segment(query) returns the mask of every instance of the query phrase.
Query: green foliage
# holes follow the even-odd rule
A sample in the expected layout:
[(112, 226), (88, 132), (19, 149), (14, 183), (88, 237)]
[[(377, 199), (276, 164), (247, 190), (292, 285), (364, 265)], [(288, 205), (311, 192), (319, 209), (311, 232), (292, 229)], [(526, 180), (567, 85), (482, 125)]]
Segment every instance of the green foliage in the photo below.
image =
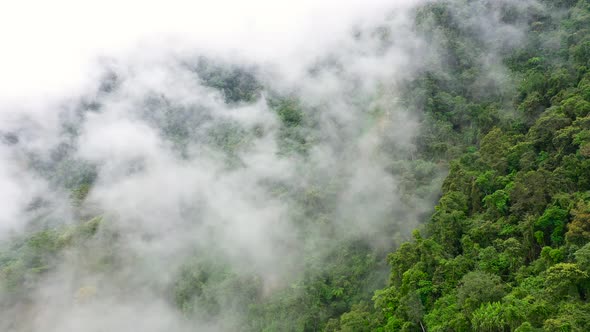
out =
[(583, 245), (590, 241), (590, 208), (589, 204), (583, 201), (577, 202), (576, 209), (572, 209), (571, 213), (573, 218), (571, 222), (568, 226), (568, 230), (566, 234), (566, 238), (568, 242), (572, 244)]
[(9, 247), (4, 248), (5, 242), (0, 253), (0, 296), (13, 296), (17, 298), (27, 293), (34, 285), (38, 279), (55, 268), (64, 249), (85, 243), (88, 239), (93, 238), (101, 226), (102, 218), (98, 217), (74, 226), (61, 228), (50, 228), (36, 232), (27, 237), (11, 239)]
[(197, 73), (201, 81), (206, 85), (219, 90), (222, 94), (226, 102), (230, 103), (245, 102), (252, 101), (257, 98), (261, 86), (257, 81), (254, 74), (255, 70), (252, 68), (244, 68), (224, 65), (205, 58), (200, 58), (193, 70)]
[(580, 269), (575, 263), (558, 263), (548, 269), (545, 275), (545, 285), (547, 292), (553, 296), (553, 298), (557, 299), (565, 297), (577, 298), (583, 296), (579, 292), (581, 283), (588, 279), (588, 274)]
[[(541, 1), (548, 7), (523, 7), (506, 1), (430, 1), (415, 11), (415, 30), (438, 50), (425, 60), (433, 65), (398, 85), (400, 104), (410, 112), (420, 111), (420, 131), (414, 141), (416, 149), (402, 153), (384, 143), (378, 152), (388, 163), (386, 171), (399, 179), (397, 196), (403, 203), (428, 202), (440, 183), (440, 170), (448, 169), (436, 207), (420, 210), (426, 223), (408, 242), (372, 243), (368, 238), (354, 235), (356, 228), (336, 233), (336, 202), (343, 185), (337, 173), (297, 188), (281, 184), (268, 184), (274, 193), (292, 207), (298, 237), (305, 238), (301, 265), (290, 283), (270, 292), (264, 288), (264, 276), (238, 269), (213, 254), (194, 254), (175, 275), (167, 295), (186, 319), (215, 320), (230, 311), (240, 318), (240, 324), (227, 323), (235, 330), (280, 331), (590, 331), (590, 6), (586, 0)], [(25, 298), (36, 281), (54, 269), (67, 248), (84, 248), (96, 255), (89, 260), (96, 270), (116, 268), (109, 251), (117, 235), (106, 235), (101, 217), (66, 228), (45, 227), (24, 238), (12, 239), (0, 249), (0, 296), (8, 307), (19, 297)], [(242, 166), (241, 156), (264, 130), (256, 126), (249, 128), (232, 121), (209, 125), (200, 137), (196, 130), (203, 121), (196, 110), (169, 104), (165, 97), (146, 100), (146, 113), (165, 105), (165, 114), (151, 115), (164, 136), (183, 152), (191, 139), (204, 139), (225, 158), (229, 168)], [(305, 158), (323, 133), (317, 131), (317, 111), (295, 97), (273, 94), (265, 100), (276, 116), (280, 157)], [(259, 100), (262, 87), (255, 77), (256, 68), (238, 68), (200, 59), (193, 69), (202, 83), (214, 90), (232, 107)], [(80, 214), (97, 175), (94, 166), (68, 157), (68, 145), (54, 151), (56, 163), (39, 168), (70, 193), (74, 211)], [(487, 16), (493, 8), (503, 23), (521, 26), (525, 32), (518, 48), (493, 47), (470, 15), (477, 12)], [(509, 68), (504, 82), (489, 82), (486, 63), (493, 57)], [(372, 108), (370, 99), (366, 119), (369, 127), (377, 125), (384, 111)], [(386, 258), (392, 270), (385, 285), (384, 256), (397, 246)], [(394, 239), (405, 231), (390, 227), (386, 234)], [(74, 136), (79, 129), (72, 125), (66, 129)]]
[(489, 303), (489, 301), (486, 305), (482, 304), (480, 308), (473, 312), (472, 317), (472, 327), (477, 331), (488, 332), (505, 331), (509, 331), (509, 328), (504, 318), (504, 306), (499, 302), (495, 302)]
[[(453, 113), (453, 109), (462, 110), (469, 99), (446, 87), (447, 81), (431, 73), (420, 81), (418, 94), (425, 94), (428, 117), (438, 120), (427, 124), (440, 136), (438, 150), (423, 149), (428, 155), (453, 159), (435, 212), (426, 226), (425, 236), (415, 236), (413, 242), (403, 244), (388, 257), (391, 268), (390, 286), (376, 292), (374, 317), (380, 322), (375, 330), (421, 330), (421, 322), (427, 331), (586, 331), (590, 325), (590, 206), (588, 198), (590, 187), (588, 157), (590, 153), (590, 86), (587, 69), (589, 63), (590, 7), (586, 1), (562, 1), (549, 4), (566, 12), (560, 21), (552, 22), (550, 17), (541, 15), (532, 21), (528, 44), (505, 59), (515, 78), (519, 80), (513, 107), (522, 114), (521, 122), (513, 118), (510, 124), (502, 123), (501, 118), (481, 127), (477, 135), (471, 136), (465, 126), (472, 121), (466, 114)], [(443, 35), (453, 30), (455, 39), (460, 39), (460, 23), (455, 23), (446, 5), (433, 4), (418, 14), (418, 21), (443, 25)], [(465, 148), (462, 155), (451, 155), (446, 142), (458, 142), (468, 138), (479, 149)], [(543, 47), (544, 38), (561, 38), (560, 50)], [(455, 69), (459, 70), (469, 62), (465, 58)], [(454, 137), (453, 130), (460, 134), (460, 138)]]
[(484, 272), (474, 271), (466, 274), (461, 280), (460, 284), (457, 289), (457, 295), (458, 303), (468, 317), (481, 305), (486, 303), (500, 300), (504, 294), (504, 286), (498, 276)]
[(547, 243), (556, 246), (563, 244), (564, 240), (565, 225), (567, 222), (568, 211), (555, 206), (553, 206), (546, 209), (543, 214), (535, 223), (535, 229), (539, 230), (541, 234), (537, 240), (541, 245)]

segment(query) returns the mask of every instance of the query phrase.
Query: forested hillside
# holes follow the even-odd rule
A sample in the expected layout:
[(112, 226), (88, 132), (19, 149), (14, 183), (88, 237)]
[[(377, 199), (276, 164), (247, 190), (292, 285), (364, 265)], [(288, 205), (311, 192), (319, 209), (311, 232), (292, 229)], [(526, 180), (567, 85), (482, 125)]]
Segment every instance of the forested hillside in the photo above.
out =
[(195, 54), (174, 59), (174, 64), (108, 64), (96, 89), (61, 103), (55, 120), (22, 116), (0, 127), (0, 157), (13, 167), (0, 170), (34, 189), (21, 194), (25, 209), (9, 216), (23, 222), (15, 229), (0, 234), (0, 331), (17, 331), (589, 331), (590, 326), (590, 1), (523, 1), (449, 0), (416, 2), (413, 6), (402, 6), (376, 21), (353, 28), (346, 42), (304, 64), (304, 73), (289, 81), (268, 65)]
[[(537, 16), (530, 24), (531, 29), (524, 47), (505, 57), (504, 61), (518, 83), (513, 99), (514, 110), (520, 115), (517, 119), (489, 121), (475, 136), (461, 130), (463, 122), (452, 127), (463, 136), (474, 137), (473, 146), (466, 146), (463, 153), (450, 161), (450, 171), (442, 187), (442, 196), (431, 219), (419, 230), (414, 231), (412, 241), (403, 244), (387, 257), (392, 270), (388, 286), (376, 292), (371, 301), (356, 304), (353, 309), (327, 325), (328, 331), (586, 331), (590, 329), (590, 255), (590, 71), (590, 2), (570, 2), (558, 19)], [(428, 101), (431, 112), (451, 123), (466, 119), (469, 126), (473, 123), (465, 109), (464, 94), (450, 95), (437, 84)], [(481, 107), (475, 114), (479, 119), (491, 116)], [(441, 8), (437, 7), (434, 15), (441, 19)], [(445, 23), (445, 31), (451, 34), (452, 28)]]

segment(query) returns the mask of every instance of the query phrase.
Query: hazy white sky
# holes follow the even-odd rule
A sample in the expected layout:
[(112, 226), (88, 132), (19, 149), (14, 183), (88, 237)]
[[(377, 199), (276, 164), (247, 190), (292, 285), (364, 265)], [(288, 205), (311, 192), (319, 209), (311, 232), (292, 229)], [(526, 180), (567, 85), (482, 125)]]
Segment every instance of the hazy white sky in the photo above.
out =
[[(0, 100), (13, 101), (74, 94), (84, 89), (84, 83), (92, 82), (95, 59), (101, 56), (124, 56), (132, 52), (149, 53), (155, 50), (177, 51), (197, 49), (216, 52), (230, 52), (263, 61), (312, 53), (310, 48), (320, 47), (328, 40), (332, 40), (357, 20), (375, 15), (384, 9), (388, 0), (248, 0), (198, 0), (194, 1), (174, 0), (104, 0), (100, 1), (68, 0), (20, 0), (3, 2), (0, 6), (0, 31), (1, 53), (0, 60)], [(396, 0), (397, 6), (415, 1)]]

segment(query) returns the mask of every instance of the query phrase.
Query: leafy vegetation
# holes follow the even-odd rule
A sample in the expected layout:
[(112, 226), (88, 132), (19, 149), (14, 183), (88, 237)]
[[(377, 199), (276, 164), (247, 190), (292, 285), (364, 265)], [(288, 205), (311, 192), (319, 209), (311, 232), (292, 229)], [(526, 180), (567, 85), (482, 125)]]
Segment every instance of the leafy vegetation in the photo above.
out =
[[(247, 269), (240, 270), (211, 252), (195, 254), (176, 273), (170, 286), (159, 291), (188, 319), (214, 321), (231, 311), (239, 320), (228, 323), (233, 329), (263, 331), (590, 331), (590, 66), (590, 2), (584, 1), (546, 1), (544, 9), (525, 10), (508, 2), (448, 1), (428, 3), (415, 13), (415, 30), (438, 47), (433, 65), (403, 83), (401, 105), (410, 113), (420, 111), (420, 133), (415, 139), (416, 151), (393, 151), (385, 145), (378, 151), (387, 156), (388, 172), (403, 180), (398, 184), (402, 202), (412, 206), (432, 199), (433, 186), (441, 186), (437, 207), (420, 211), (424, 224), (412, 233), (411, 241), (401, 241), (407, 233), (401, 226), (384, 221), (374, 232), (386, 232), (392, 240), (386, 246), (373, 244), (370, 236), (356, 234), (358, 230), (337, 228), (336, 199), (343, 185), (340, 175), (348, 171), (346, 167), (309, 181), (304, 188), (281, 183), (269, 183), (271, 191), (294, 207), (290, 216), (302, 241), (302, 261), (290, 283), (267, 291), (261, 275)], [(24, 300), (39, 277), (52, 271), (68, 251), (102, 249), (101, 254), (89, 261), (93, 270), (105, 273), (116, 270), (116, 258), (107, 250), (121, 240), (99, 217), (70, 227), (46, 227), (27, 237), (17, 238), (0, 248), (0, 296), (6, 299), (0, 308)], [(306, 158), (315, 142), (322, 139), (313, 113), (302, 100), (276, 93), (265, 99), (279, 121), (279, 153), (286, 158)], [(224, 68), (201, 58), (193, 69), (207, 87), (219, 90), (228, 105), (256, 102), (263, 88), (250, 71), (239, 68)], [(52, 165), (40, 167), (68, 190), (75, 210), (84, 202), (96, 178), (94, 167), (75, 160), (65, 152)], [(222, 152), (230, 168), (242, 165), (238, 152), (263, 130), (259, 127), (245, 128), (228, 121), (205, 129), (207, 142)], [(498, 5), (502, 23), (523, 25), (527, 34), (519, 47), (490, 44), (468, 17)], [(200, 134), (201, 114), (196, 110), (170, 106), (171, 111), (152, 120), (183, 154), (188, 141)], [(505, 81), (498, 83), (486, 77), (488, 68), (478, 60), (490, 51), (507, 70)], [(164, 97), (146, 100), (146, 112), (169, 102)], [(378, 123), (382, 113), (371, 109), (368, 122)], [(442, 183), (440, 175), (445, 168), (449, 172)]]
[[(588, 264), (584, 258), (590, 247), (588, 234), (590, 189), (590, 163), (587, 152), (590, 111), (588, 107), (589, 54), (584, 52), (587, 43), (590, 6), (585, 0), (571, 5), (561, 21), (534, 21), (527, 45), (505, 60), (519, 83), (513, 106), (523, 117), (508, 121), (491, 121), (487, 124), (475, 126), (479, 132), (467, 135), (474, 138), (478, 148), (469, 148), (450, 163), (450, 172), (443, 185), (443, 192), (434, 214), (423, 230), (415, 232), (413, 241), (404, 244), (387, 258), (392, 269), (389, 286), (375, 293), (371, 306), (358, 306), (329, 324), (327, 330), (338, 331), (584, 331), (590, 329), (589, 285)], [(439, 98), (431, 107), (446, 110), (461, 111), (463, 100), (456, 97), (449, 107), (449, 98)], [(545, 48), (540, 45), (551, 36), (561, 39), (559, 48)], [(479, 111), (473, 114), (486, 117)]]

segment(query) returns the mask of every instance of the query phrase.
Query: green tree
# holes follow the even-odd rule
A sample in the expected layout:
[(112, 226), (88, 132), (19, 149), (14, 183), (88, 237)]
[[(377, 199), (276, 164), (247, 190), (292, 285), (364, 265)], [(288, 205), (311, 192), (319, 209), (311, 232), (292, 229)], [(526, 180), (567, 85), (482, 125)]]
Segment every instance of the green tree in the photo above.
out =
[(459, 304), (468, 317), (481, 305), (490, 302), (498, 301), (505, 295), (505, 287), (502, 282), (500, 277), (489, 273), (478, 271), (473, 271), (465, 275), (461, 280), (458, 290), (457, 296)]

